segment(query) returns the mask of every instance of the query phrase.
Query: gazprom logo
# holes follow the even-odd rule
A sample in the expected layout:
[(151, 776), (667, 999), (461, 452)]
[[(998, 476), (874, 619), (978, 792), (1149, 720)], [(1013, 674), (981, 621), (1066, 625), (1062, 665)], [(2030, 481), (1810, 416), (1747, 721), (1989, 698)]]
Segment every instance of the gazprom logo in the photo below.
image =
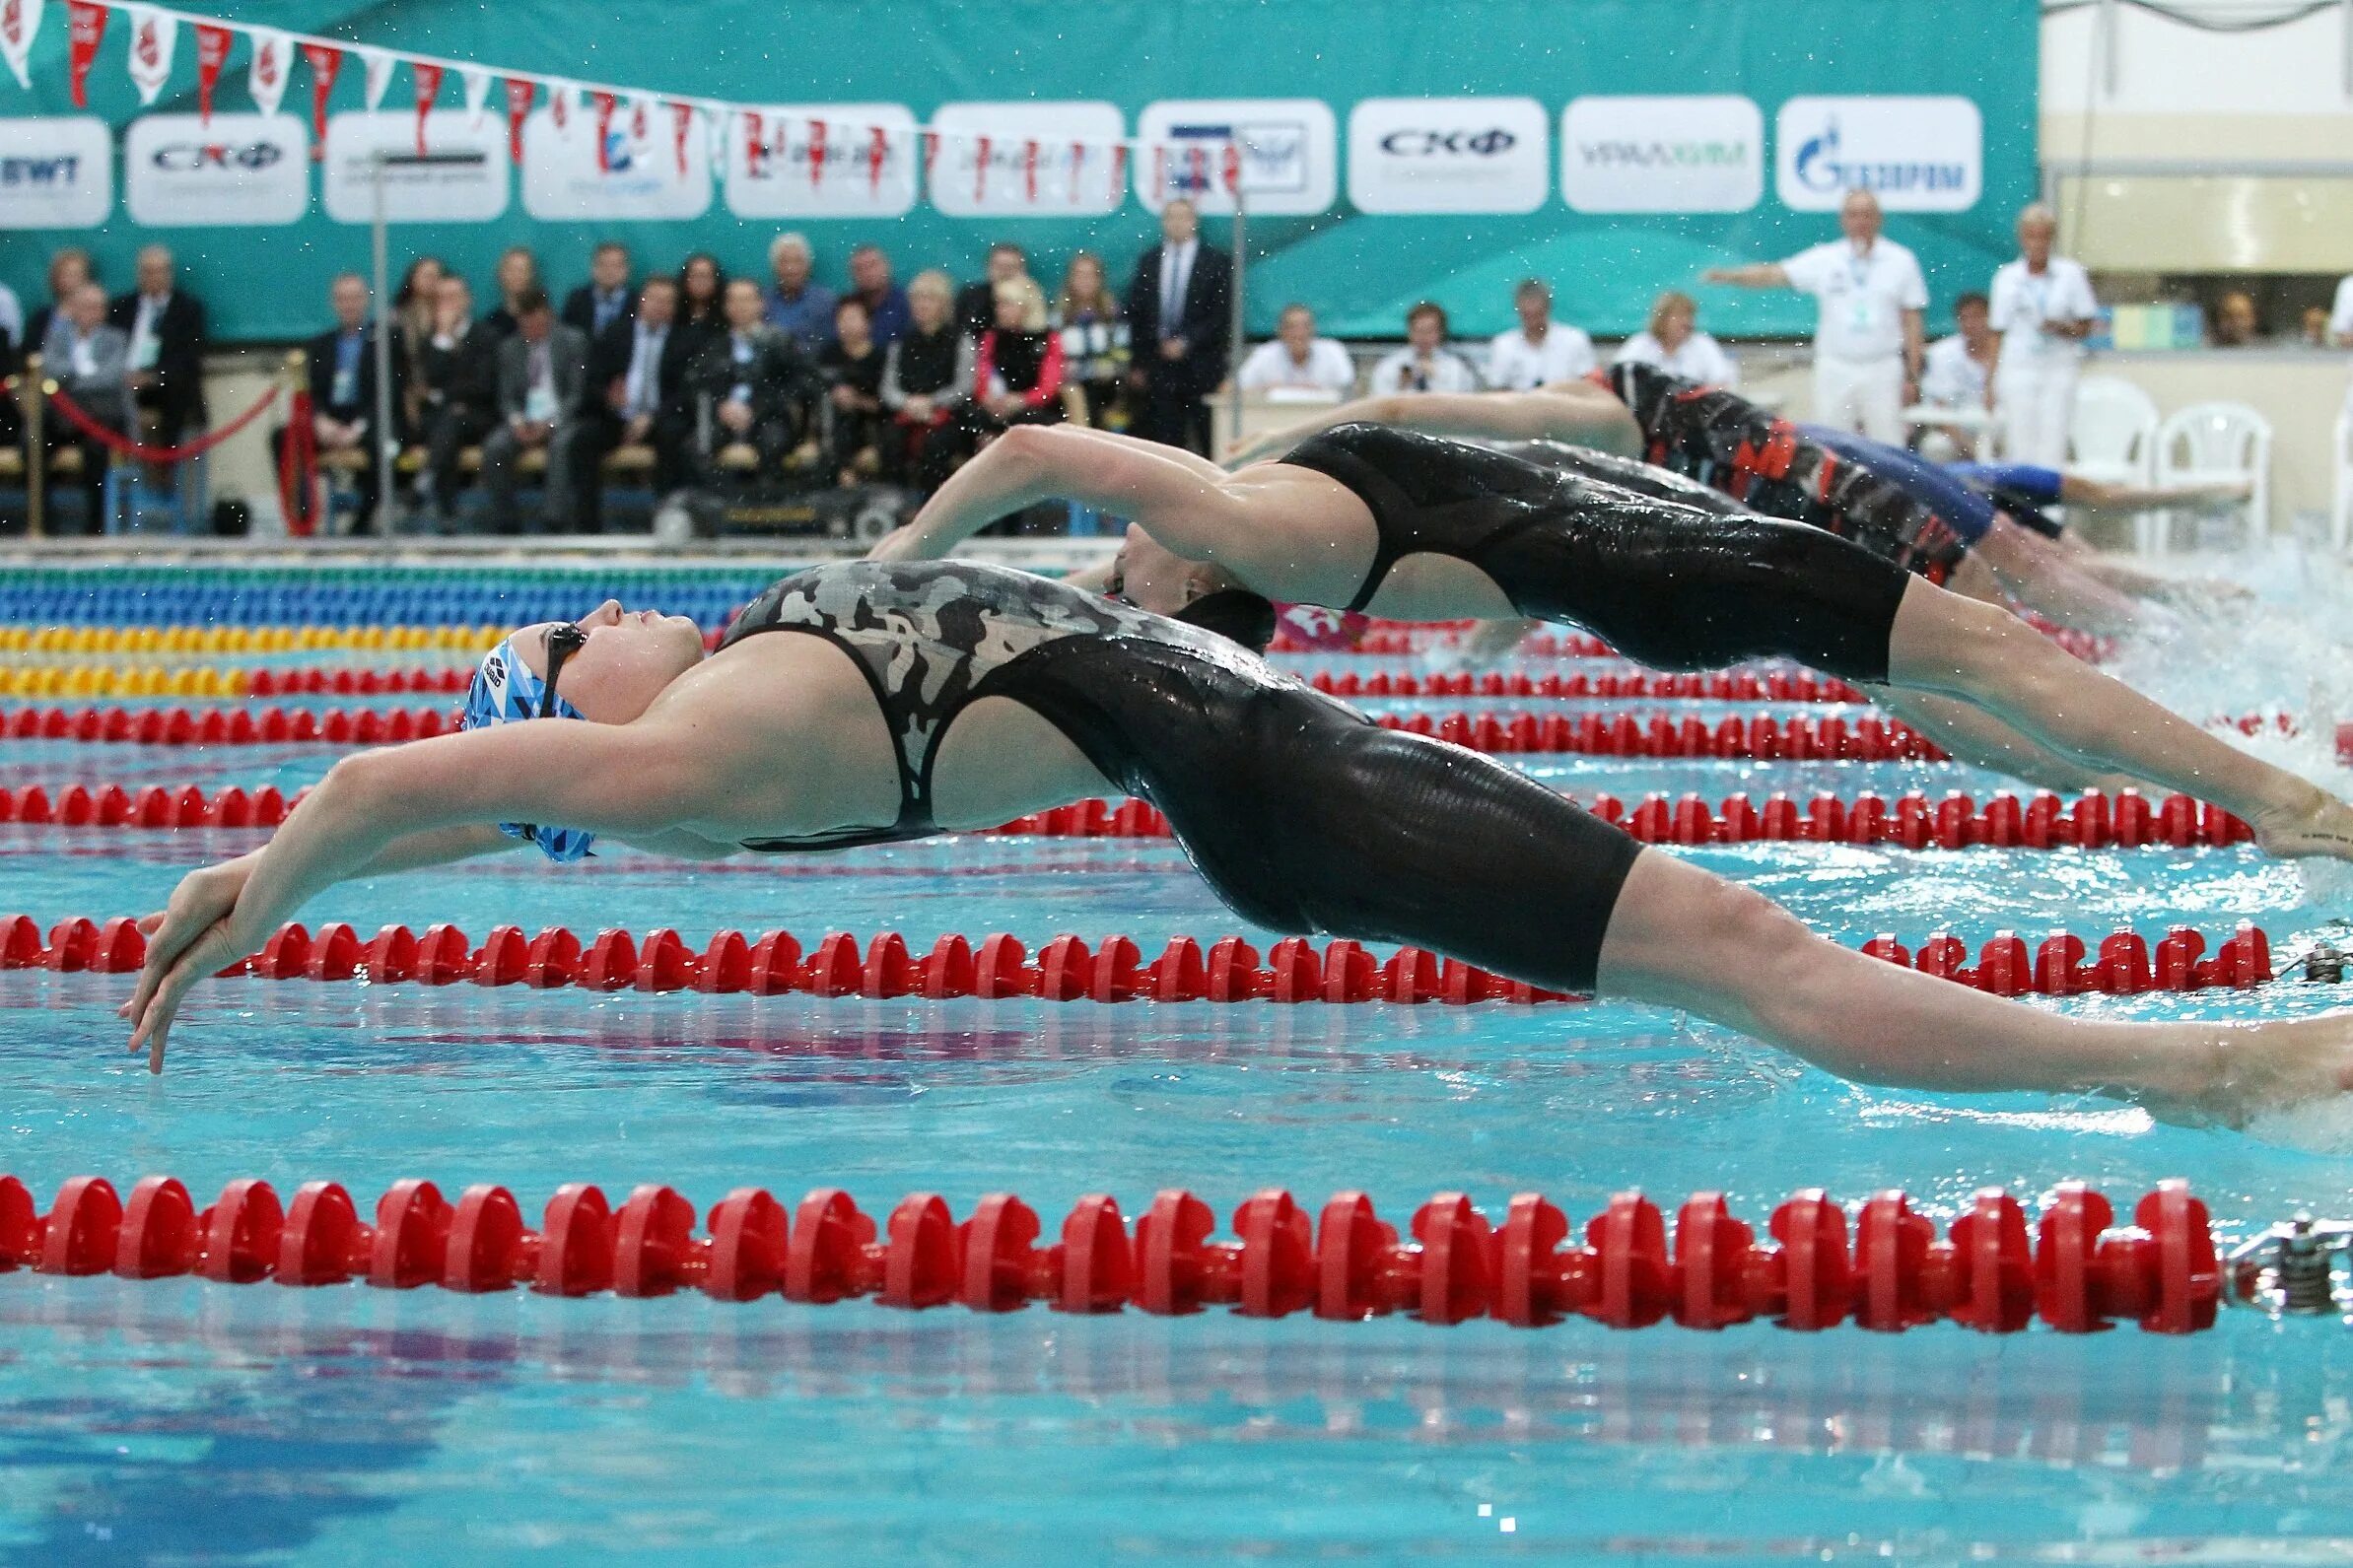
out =
[(1820, 193), (1861, 188), (1876, 193), (1934, 194), (1963, 192), (1972, 183), (1972, 170), (1961, 162), (1848, 158), (1843, 154), (1840, 121), (1833, 114), (1818, 134), (1801, 142), (1791, 168), (1801, 187)]

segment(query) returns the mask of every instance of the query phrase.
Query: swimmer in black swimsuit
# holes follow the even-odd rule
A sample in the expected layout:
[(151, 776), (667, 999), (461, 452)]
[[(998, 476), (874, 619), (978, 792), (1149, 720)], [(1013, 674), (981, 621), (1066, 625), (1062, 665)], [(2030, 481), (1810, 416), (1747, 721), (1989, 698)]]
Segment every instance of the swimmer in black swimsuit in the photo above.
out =
[[(1633, 841), (1514, 770), (1446, 743), (1385, 729), (1211, 632), (1017, 572), (973, 563), (823, 566), (781, 580), (745, 609), (708, 659), (692, 624), (606, 604), (577, 624), (524, 627), (484, 659), (462, 732), (346, 756), (259, 851), (185, 877), (150, 930), (149, 961), (123, 1013), (156, 1070), (188, 988), (259, 943), (314, 894), (342, 878), (458, 859), (530, 840), (553, 857), (577, 861), (599, 835), (685, 855), (822, 851), (987, 825), (1087, 796), (1127, 789), (1157, 805), (1204, 877), (1238, 914), (1272, 929), (1419, 944), (1546, 988), (1610, 994), (1698, 1011), (1855, 1078), (1939, 1089), (2103, 1091), (2185, 1120), (2238, 1121), (2267, 1106), (2341, 1093), (2353, 1079), (2353, 1014), (2270, 1024), (2121, 1024), (2067, 1018), (1891, 965), (1821, 939), (1769, 902)], [(1186, 605), (1190, 617), (1264, 640), (1273, 625), (1267, 602), (1227, 589)]]
[(1071, 499), (1134, 522), (1113, 571), (1124, 596), (1146, 609), (1172, 613), (1208, 586), (1240, 586), (1272, 598), (1413, 621), (1539, 619), (1585, 627), (1627, 656), (1664, 670), (1712, 669), (1757, 656), (1789, 657), (1855, 682), (1959, 700), (2076, 771), (2153, 783), (2220, 805), (2247, 820), (2271, 853), (2353, 858), (2353, 810), (2300, 778), (2246, 754), (2076, 659), (2000, 608), (1953, 594), (1841, 537), (1801, 523), (1662, 500), (1470, 444), (1354, 423), (1317, 434), (1281, 458), (1228, 474), (1204, 458), (1159, 444), (1073, 427), (1017, 427), (950, 478), (908, 524), (875, 546), (877, 561), (944, 557), (988, 522), (1049, 498)]

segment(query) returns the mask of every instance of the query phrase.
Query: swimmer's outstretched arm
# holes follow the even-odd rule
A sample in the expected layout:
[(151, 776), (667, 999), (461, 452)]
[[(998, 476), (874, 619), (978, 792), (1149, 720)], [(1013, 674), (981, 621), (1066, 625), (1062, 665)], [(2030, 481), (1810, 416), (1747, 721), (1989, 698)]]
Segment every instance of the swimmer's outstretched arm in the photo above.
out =
[(1641, 450), (1640, 432), (1627, 408), (1606, 389), (1586, 382), (1565, 382), (1527, 392), (1440, 393), (1374, 396), (1340, 405), (1295, 424), (1238, 443), (1225, 453), (1224, 465), (1232, 469), (1287, 451), (1314, 435), (1348, 423), (1372, 423), (1430, 435), (1490, 440), (1552, 440), (1629, 456)]
[(2181, 507), (2209, 507), (2244, 502), (2251, 497), (2252, 485), (2247, 480), (2210, 481), (2171, 486), (2132, 486), (2091, 479), (2073, 474), (2062, 474), (2059, 494), (2063, 503), (2103, 511), (2128, 512)]
[(730, 786), (708, 747), (695, 747), (665, 724), (603, 725), (550, 720), (504, 725), (354, 754), (337, 763), (258, 852), (184, 877), (152, 931), (147, 960), (124, 1015), (133, 1021), (132, 1052), (147, 1051), (151, 1070), (160, 1072), (173, 1020), (189, 988), (258, 947), (319, 891), (354, 876), (459, 857), (488, 849), (501, 821), (559, 822), (641, 844), (696, 818)]

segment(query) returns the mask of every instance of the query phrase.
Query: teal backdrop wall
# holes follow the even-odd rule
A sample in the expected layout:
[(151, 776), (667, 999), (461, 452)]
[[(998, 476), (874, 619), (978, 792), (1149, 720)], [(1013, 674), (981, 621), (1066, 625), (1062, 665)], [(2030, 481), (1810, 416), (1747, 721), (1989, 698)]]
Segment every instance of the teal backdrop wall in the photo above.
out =
[[(1147, 102), (1183, 98), (1317, 98), (1331, 104), (1340, 128), (1338, 194), (1329, 212), (1252, 220), (1249, 329), (1263, 334), (1283, 301), (1306, 300), (1341, 336), (1398, 336), (1405, 306), (1426, 296), (1449, 307), (1458, 336), (1497, 331), (1508, 321), (1510, 282), (1533, 273), (1556, 281), (1561, 315), (1609, 336), (1638, 328), (1658, 288), (1690, 285), (1712, 262), (1778, 257), (1836, 233), (1831, 214), (1792, 211), (1777, 198), (1773, 145), (1762, 149), (1763, 199), (1741, 212), (1602, 214), (1570, 210), (1561, 197), (1561, 110), (1588, 94), (1728, 94), (1755, 100), (1768, 145), (1783, 102), (1809, 95), (1955, 95), (1972, 101), (1983, 125), (1981, 190), (1968, 210), (1893, 215), (1888, 232), (1921, 253), (1939, 319), (1955, 294), (1983, 286), (2010, 249), (2010, 218), (2037, 190), (2038, 0), (394, 0), (377, 5), (221, 2), (228, 19), (557, 75), (753, 102), (895, 102), (926, 119), (946, 101), (1101, 99), (1119, 104), (1131, 133)], [(1155, 233), (1152, 217), (1132, 195), (1109, 217), (949, 218), (923, 201), (905, 218), (747, 222), (728, 214), (723, 195), (693, 222), (534, 222), (517, 198), (496, 222), (394, 227), (393, 258), (431, 250), (486, 284), (495, 254), (514, 241), (536, 246), (558, 288), (579, 282), (590, 242), (611, 233), (663, 266), (693, 247), (717, 251), (731, 271), (763, 272), (766, 241), (784, 226), (808, 232), (831, 282), (855, 239), (887, 245), (903, 278), (929, 264), (970, 277), (988, 240), (1002, 234), (1026, 243), (1050, 286), (1071, 248), (1090, 245), (1108, 256), (1118, 281)], [(0, 275), (31, 307), (45, 297), (44, 258), (58, 242), (92, 245), (109, 286), (122, 287), (143, 238), (171, 242), (225, 339), (285, 339), (318, 329), (329, 276), (367, 263), (368, 230), (328, 219), (314, 190), (307, 216), (284, 227), (136, 229), (123, 209), (119, 169), (111, 217), (97, 231), (0, 230)], [(1366, 98), (1522, 95), (1542, 103), (1554, 145), (1544, 205), (1524, 215), (1365, 214), (1350, 206), (1350, 107)], [(0, 73), (0, 115), (69, 114), (64, 5), (52, 2), (32, 58), (33, 92)], [(1725, 335), (1801, 334), (1812, 324), (1809, 301), (1696, 288), (1706, 325)], [(91, 78), (90, 110), (121, 126), (142, 112), (123, 69), (127, 25), (117, 15)], [(194, 110), (194, 41), (182, 31), (173, 77), (154, 110)], [(216, 97), (216, 110), (248, 107), (242, 38)], [(362, 107), (357, 60), (346, 62), (331, 107)], [(308, 116), (311, 79), (298, 65), (283, 110)], [(384, 107), (412, 102), (402, 71)]]

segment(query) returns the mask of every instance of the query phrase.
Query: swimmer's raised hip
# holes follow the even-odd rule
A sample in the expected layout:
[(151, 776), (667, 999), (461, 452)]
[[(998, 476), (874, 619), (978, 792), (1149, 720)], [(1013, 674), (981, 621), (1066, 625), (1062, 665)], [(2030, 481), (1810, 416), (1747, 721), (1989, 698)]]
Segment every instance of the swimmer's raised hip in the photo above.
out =
[(260, 851), (189, 875), (149, 921), (150, 953), (125, 1013), (156, 1070), (188, 989), (249, 951), (327, 885), (357, 875), (457, 859), (527, 841), (552, 857), (579, 863), (598, 837), (689, 856), (824, 850), (982, 827), (1087, 796), (1127, 790), (1152, 801), (1218, 896), (1242, 918), (1272, 929), (1419, 945), (1542, 987), (1689, 1008), (1860, 1080), (1940, 1090), (2100, 1091), (2174, 1118), (2236, 1122), (2270, 1106), (2338, 1094), (2353, 1076), (2353, 1013), (2284, 1024), (2116, 1024), (2068, 1018), (1899, 968), (1818, 938), (1770, 902), (1650, 849), (1490, 758), (1382, 727), (1204, 628), (1217, 624), (1263, 645), (1272, 609), (1197, 570), (1181, 623), (1024, 574), (972, 564), (841, 564), (785, 578), (748, 606), (708, 659), (693, 626), (606, 604), (574, 625), (522, 628), (483, 661), (461, 732), (343, 758)]

